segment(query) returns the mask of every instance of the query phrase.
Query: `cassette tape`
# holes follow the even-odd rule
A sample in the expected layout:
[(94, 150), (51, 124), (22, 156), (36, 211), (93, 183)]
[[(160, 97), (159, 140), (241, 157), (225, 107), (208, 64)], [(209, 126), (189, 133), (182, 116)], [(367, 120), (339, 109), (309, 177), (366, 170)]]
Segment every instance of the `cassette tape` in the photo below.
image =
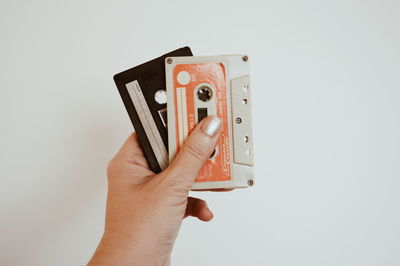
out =
[(167, 107), (166, 103), (167, 99), (165, 81), (165, 58), (172, 56), (191, 56), (192, 53), (189, 47), (183, 47), (155, 59), (117, 74), (113, 77), (138, 137), (139, 142), (147, 160), (150, 168), (153, 172), (157, 173), (164, 169), (168, 164)]
[(220, 139), (214, 152), (202, 168), (191, 190), (227, 188), (238, 188), (251, 186), (254, 184), (252, 127), (249, 68), (249, 58), (244, 55), (229, 55), (225, 56), (195, 57), (168, 57), (165, 62), (166, 70), (166, 79), (168, 102), (168, 125), (169, 161), (171, 162), (179, 151), (185, 139), (202, 119), (210, 115), (218, 116), (221, 120)]

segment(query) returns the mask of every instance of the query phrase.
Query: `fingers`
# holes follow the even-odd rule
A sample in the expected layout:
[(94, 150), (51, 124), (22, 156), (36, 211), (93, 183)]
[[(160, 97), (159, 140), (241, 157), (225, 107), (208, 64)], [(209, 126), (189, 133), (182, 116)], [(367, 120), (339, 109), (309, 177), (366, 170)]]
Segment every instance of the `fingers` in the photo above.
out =
[(118, 152), (116, 156), (117, 157), (121, 157), (127, 160), (131, 163), (139, 165), (145, 168), (149, 169), (149, 167), (146, 160), (142, 150), (138, 141), (137, 135), (136, 133), (132, 133), (126, 140)]
[(107, 172), (108, 180), (111, 181), (110, 184), (127, 184), (132, 185), (139, 184), (148, 179), (154, 174), (149, 168), (147, 162), (139, 145), (136, 134), (132, 133), (127, 139), (113, 159), (109, 163), (107, 168)]
[(209, 116), (200, 123), (189, 136), (184, 143), (176, 157), (169, 167), (167, 178), (172, 178), (183, 185), (191, 187), (200, 169), (210, 156), (214, 150), (219, 139), (219, 135), (221, 120), (215, 116)]
[(188, 196), (188, 201), (186, 210), (185, 214), (185, 218), (188, 216), (198, 217), (197, 218), (203, 221), (209, 221), (213, 218), (213, 214), (209, 209), (206, 202), (203, 200), (197, 198), (189, 197)]

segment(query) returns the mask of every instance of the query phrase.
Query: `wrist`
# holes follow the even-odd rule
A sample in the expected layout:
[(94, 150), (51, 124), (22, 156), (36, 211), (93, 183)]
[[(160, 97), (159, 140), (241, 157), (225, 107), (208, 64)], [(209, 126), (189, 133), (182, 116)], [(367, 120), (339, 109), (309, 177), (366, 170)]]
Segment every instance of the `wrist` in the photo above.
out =
[(140, 238), (140, 236), (136, 237), (124, 234), (120, 232), (112, 231), (106, 231), (103, 235), (102, 239), (93, 257), (88, 265), (133, 265), (166, 266), (170, 266), (170, 257), (172, 248), (159, 246), (157, 243), (152, 243), (151, 238)]

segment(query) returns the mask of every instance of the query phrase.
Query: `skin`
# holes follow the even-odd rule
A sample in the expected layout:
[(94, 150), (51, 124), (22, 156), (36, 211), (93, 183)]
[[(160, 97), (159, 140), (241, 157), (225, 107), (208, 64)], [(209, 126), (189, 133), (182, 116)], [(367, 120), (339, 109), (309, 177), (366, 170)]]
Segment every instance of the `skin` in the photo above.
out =
[(95, 253), (88, 265), (170, 265), (170, 256), (183, 219), (190, 215), (204, 221), (210, 221), (213, 217), (213, 213), (209, 210), (205, 201), (197, 198), (188, 197), (188, 194), (197, 175), (202, 166), (212, 153), (219, 139), (219, 126), (215, 132), (210, 132), (210, 125), (216, 117), (206, 117), (194, 130), (186, 140), (179, 153), (167, 169), (158, 174), (153, 173), (148, 166), (135, 134), (131, 135), (125, 142), (119, 151), (110, 162), (107, 169), (108, 181), (108, 192), (104, 233)]

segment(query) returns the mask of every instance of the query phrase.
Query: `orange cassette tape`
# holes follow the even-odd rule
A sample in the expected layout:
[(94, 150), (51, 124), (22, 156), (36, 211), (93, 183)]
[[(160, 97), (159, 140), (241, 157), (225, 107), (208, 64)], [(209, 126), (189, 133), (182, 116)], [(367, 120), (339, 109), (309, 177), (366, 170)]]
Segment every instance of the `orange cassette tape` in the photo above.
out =
[(194, 190), (225, 188), (242, 188), (254, 185), (252, 124), (250, 91), (249, 58), (244, 55), (229, 55), (225, 56), (189, 57), (166, 57), (166, 82), (168, 101), (167, 100), (169, 161), (171, 162), (179, 151), (181, 146), (186, 138), (200, 121), (209, 115), (218, 116), (221, 120), (221, 127), (220, 138), (215, 150), (199, 173), (192, 188)]

